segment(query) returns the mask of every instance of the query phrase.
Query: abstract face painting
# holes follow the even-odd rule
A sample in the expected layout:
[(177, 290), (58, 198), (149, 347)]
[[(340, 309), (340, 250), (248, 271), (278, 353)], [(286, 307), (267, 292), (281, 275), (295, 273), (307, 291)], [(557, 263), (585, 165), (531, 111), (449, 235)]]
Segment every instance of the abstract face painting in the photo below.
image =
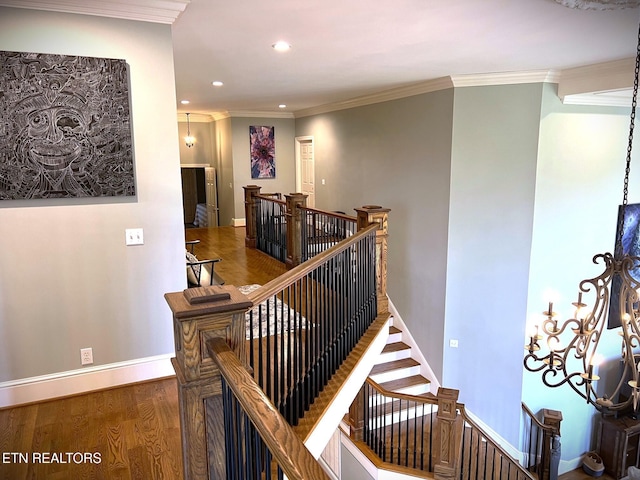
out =
[(135, 196), (134, 170), (132, 148), (127, 65), (124, 60), (30, 53), (0, 52), (0, 200), (112, 196)]

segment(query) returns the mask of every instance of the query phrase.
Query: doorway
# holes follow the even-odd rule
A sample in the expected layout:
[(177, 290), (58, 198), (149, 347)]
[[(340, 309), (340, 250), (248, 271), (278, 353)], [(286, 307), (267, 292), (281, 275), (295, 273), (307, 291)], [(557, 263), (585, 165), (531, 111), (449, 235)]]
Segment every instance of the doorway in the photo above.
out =
[(208, 166), (196, 165), (182, 165), (181, 169), (183, 204), (183, 213), (185, 226), (190, 227), (217, 227), (219, 223), (218, 217), (217, 194), (216, 172), (214, 168)]
[(315, 207), (315, 168), (314, 145), (314, 140), (313, 136), (302, 136), (295, 138), (296, 174), (296, 190), (307, 195), (307, 206), (311, 207)]

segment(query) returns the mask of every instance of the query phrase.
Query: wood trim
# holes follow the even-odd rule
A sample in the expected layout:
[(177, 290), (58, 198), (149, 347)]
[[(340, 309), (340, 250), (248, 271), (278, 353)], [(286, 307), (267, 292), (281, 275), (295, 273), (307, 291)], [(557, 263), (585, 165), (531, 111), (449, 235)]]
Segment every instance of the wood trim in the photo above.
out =
[(378, 225), (375, 224), (361, 230), (352, 236), (309, 260), (293, 268), (284, 274), (264, 285), (247, 296), (255, 306), (279, 293), (287, 287), (308, 274), (332, 258), (351, 247), (363, 237), (378, 229)]
[(309, 479), (330, 479), (288, 424), (237, 358), (236, 354), (231, 350), (222, 338), (213, 338), (206, 343), (209, 353), (218, 367), (222, 376), (226, 379), (228, 385), (241, 405), (244, 411), (249, 417), (286, 476), (290, 478)]

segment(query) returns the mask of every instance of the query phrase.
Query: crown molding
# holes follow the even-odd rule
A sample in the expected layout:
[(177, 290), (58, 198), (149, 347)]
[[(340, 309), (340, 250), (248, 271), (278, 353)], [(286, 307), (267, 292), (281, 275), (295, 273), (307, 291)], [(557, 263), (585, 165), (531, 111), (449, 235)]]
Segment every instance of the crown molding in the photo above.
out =
[(454, 87), (463, 87), (486, 86), (519, 84), (538, 83), (558, 83), (560, 77), (560, 73), (554, 70), (537, 70), (533, 71), (511, 72), (488, 73), (484, 74), (456, 75), (450, 76)]
[[(210, 123), (216, 120), (212, 115), (208, 114), (198, 113), (193, 113), (189, 112), (189, 121), (192, 123)], [(178, 122), (187, 122), (187, 117), (186, 113), (178, 113), (177, 118)]]
[(397, 88), (340, 102), (333, 103), (296, 111), (295, 114), (296, 118), (326, 113), (378, 103), (453, 88), (476, 86), (503, 85), (546, 82), (551, 83), (557, 83), (559, 76), (558, 72), (551, 70), (535, 70), (537, 71), (514, 72), (468, 75), (456, 75), (444, 77)]
[(257, 111), (229, 111), (225, 113), (227, 113), (229, 117), (236, 118), (294, 118), (294, 114), (290, 112), (279, 112)]
[(578, 105), (605, 106), (622, 107), (631, 108), (632, 98), (632, 89), (623, 89), (619, 90), (615, 90), (571, 95), (566, 95), (562, 100), (563, 104)]
[[(213, 122), (229, 118), (280, 118), (291, 119), (295, 118), (292, 112), (277, 112), (255, 111), (219, 111), (221, 112), (199, 113), (190, 113), (190, 122)], [(178, 122), (186, 122), (186, 113), (178, 113)]]
[(379, 103), (446, 89), (454, 87), (450, 77), (442, 77), (436, 79), (387, 90), (378, 93), (362, 96), (347, 100), (299, 110), (294, 113), (296, 118), (314, 115)]
[(607, 92), (626, 89), (633, 87), (635, 63), (635, 58), (627, 58), (619, 60), (562, 70), (558, 87), (558, 95), (564, 103), (568, 103), (566, 97), (586, 94), (596, 92)]
[(106, 17), (166, 24), (172, 24), (185, 9), (191, 0), (58, 0), (0, 0), (0, 6), (41, 10), (65, 13), (84, 14)]

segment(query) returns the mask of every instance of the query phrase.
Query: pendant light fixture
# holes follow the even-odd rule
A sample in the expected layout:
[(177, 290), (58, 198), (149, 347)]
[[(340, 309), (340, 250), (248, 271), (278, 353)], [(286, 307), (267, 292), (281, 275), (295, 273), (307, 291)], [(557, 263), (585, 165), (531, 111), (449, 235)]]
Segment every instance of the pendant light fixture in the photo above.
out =
[(189, 119), (190, 113), (186, 113), (187, 119), (187, 134), (184, 138), (186, 145), (186, 146), (190, 148), (194, 146), (195, 142), (195, 137), (192, 136), (190, 130), (190, 123)]

